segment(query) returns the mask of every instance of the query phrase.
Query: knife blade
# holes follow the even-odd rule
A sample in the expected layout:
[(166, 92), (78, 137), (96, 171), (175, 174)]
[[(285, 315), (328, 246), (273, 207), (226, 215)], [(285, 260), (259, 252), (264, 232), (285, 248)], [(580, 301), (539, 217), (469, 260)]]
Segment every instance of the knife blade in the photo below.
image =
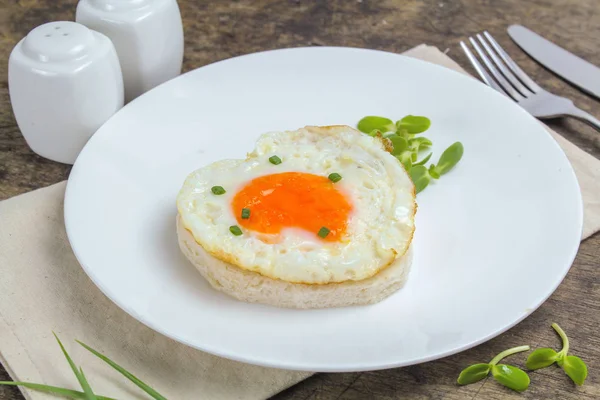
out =
[(532, 31), (520, 25), (511, 25), (508, 29), (509, 36), (527, 53), (538, 62), (559, 76), (575, 85), (584, 91), (600, 99), (600, 68), (562, 48)]

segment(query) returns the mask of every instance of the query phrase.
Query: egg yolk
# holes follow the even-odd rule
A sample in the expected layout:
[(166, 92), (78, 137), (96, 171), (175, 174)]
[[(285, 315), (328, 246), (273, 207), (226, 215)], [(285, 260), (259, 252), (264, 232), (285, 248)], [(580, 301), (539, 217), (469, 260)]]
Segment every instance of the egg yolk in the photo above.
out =
[[(324, 227), (330, 230), (323, 240), (329, 241), (339, 241), (344, 235), (352, 206), (343, 193), (337, 189), (335, 184), (326, 177), (307, 173), (293, 172), (287, 172), (262, 176), (254, 179), (241, 189), (234, 197), (231, 205), (238, 222), (244, 228), (266, 234), (279, 234), (282, 229), (290, 227), (299, 228), (317, 235), (320, 229)], [(251, 210), (249, 218), (242, 218), (242, 212), (244, 208)]]

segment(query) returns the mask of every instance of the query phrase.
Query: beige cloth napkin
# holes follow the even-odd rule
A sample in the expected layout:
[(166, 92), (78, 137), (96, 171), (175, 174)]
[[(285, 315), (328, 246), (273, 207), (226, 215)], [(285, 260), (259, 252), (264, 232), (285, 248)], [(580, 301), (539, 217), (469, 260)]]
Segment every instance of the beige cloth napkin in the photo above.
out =
[[(0, 360), (13, 379), (75, 388), (79, 387), (50, 332), (57, 331), (78, 365), (82, 365), (92, 385), (98, 394), (124, 399), (148, 398), (133, 385), (74, 343), (73, 339), (82, 340), (113, 358), (170, 399), (263, 399), (307, 377), (309, 373), (264, 368), (227, 360), (194, 350), (156, 333), (129, 316), (101, 294), (78, 264), (68, 244), (63, 221), (63, 203), (65, 186), (64, 182), (0, 202)], [(551, 132), (565, 151), (575, 169), (582, 189), (585, 205), (584, 238), (600, 229), (600, 162), (558, 135)], [(405, 54), (464, 72), (460, 67), (436, 48), (422, 45)], [(25, 388), (25, 398), (37, 400), (54, 398)]]

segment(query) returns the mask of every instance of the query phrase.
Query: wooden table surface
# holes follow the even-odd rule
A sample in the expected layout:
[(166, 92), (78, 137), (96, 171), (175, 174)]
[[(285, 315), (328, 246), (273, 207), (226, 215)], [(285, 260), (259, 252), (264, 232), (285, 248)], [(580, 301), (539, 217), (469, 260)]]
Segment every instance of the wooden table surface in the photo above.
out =
[[(526, 71), (544, 87), (572, 99), (582, 108), (600, 116), (599, 102), (562, 81), (532, 61), (507, 37), (506, 28), (511, 24), (523, 24), (599, 66), (600, 2), (596, 0), (470, 0), (384, 1), (366, 0), (306, 1), (302, 0), (212, 1), (179, 0), (185, 29), (185, 71), (237, 55), (275, 48), (326, 45), (362, 47), (401, 52), (422, 43), (436, 45), (473, 73), (458, 44), (460, 39), (487, 29)], [(598, 332), (600, 324), (600, 233), (582, 243), (576, 260), (565, 280), (551, 297), (528, 318), (504, 334), (478, 347), (441, 360), (404, 368), (362, 373), (318, 374), (274, 397), (278, 400), (332, 399), (497, 399), (501, 398), (586, 399), (600, 398), (600, 342)], [(74, 19), (76, 0), (1, 0), (0, 9), (0, 200), (66, 179), (71, 168), (36, 156), (27, 146), (19, 131), (10, 106), (7, 81), (7, 61), (12, 47), (35, 26), (49, 21)], [(569, 333), (573, 353), (581, 356), (589, 365), (589, 377), (584, 387), (575, 387), (561, 370), (554, 367), (531, 373), (532, 384), (527, 392), (519, 395), (500, 386), (490, 379), (465, 387), (459, 387), (454, 383), (460, 370), (471, 363), (486, 362), (497, 353), (512, 346), (521, 345), (560, 347), (560, 342), (549, 326), (556, 321)], [(559, 120), (550, 124), (556, 131), (600, 159), (600, 133), (576, 121)], [(0, 399), (23, 399), (17, 389), (0, 386)], [(510, 288), (498, 288), (498, 292), (491, 294), (489, 301), (502, 301), (502, 296), (511, 296)], [(525, 356), (515, 356), (510, 361), (523, 366)], [(8, 379), (6, 372), (0, 368), (0, 380)]]

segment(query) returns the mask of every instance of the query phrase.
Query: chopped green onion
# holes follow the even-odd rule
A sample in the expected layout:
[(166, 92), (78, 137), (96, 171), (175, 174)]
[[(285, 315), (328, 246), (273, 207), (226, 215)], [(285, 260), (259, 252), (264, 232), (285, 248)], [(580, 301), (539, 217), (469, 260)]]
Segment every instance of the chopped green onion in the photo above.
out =
[(229, 229), (232, 234), (236, 236), (238, 236), (242, 235), (243, 232), (242, 231), (238, 226), (234, 225), (232, 226), (230, 226)]
[(278, 156), (274, 155), (269, 158), (270, 163), (277, 165), (282, 163), (282, 161)]
[(241, 212), (241, 218), (244, 219), (249, 219), (250, 215), (250, 209), (246, 208), (243, 208)]
[(216, 195), (221, 195), (227, 192), (225, 190), (222, 186), (213, 186), (211, 189), (212, 193)]
[(335, 183), (341, 180), (342, 178), (342, 176), (340, 174), (336, 173), (332, 173), (328, 176), (329, 180), (330, 180)]
[(322, 238), (323, 238), (327, 237), (330, 232), (330, 230), (329, 229), (325, 227), (321, 227), (319, 231), (318, 232), (318, 236)]

